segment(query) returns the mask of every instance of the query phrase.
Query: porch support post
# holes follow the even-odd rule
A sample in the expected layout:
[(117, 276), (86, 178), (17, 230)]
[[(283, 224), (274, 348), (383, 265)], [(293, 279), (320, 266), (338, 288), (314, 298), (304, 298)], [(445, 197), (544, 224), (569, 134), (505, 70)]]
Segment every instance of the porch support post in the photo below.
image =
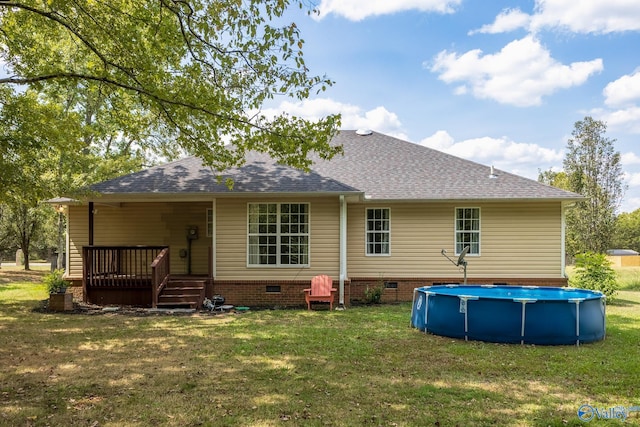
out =
[(94, 245), (94, 204), (93, 202), (89, 202), (88, 207), (88, 229), (89, 227), (88, 233), (89, 242), (88, 240), (89, 247)]
[(340, 211), (339, 232), (340, 236), (339, 247), (339, 290), (339, 308), (344, 308), (344, 285), (347, 274), (347, 235), (346, 231), (347, 227), (347, 204), (344, 195), (340, 195)]

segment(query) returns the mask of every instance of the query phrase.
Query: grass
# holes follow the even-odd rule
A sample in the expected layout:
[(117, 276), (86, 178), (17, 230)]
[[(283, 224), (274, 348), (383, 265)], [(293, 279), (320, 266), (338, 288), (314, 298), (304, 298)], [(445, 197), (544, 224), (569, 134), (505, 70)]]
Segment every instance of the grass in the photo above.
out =
[[(640, 267), (612, 267), (616, 273), (618, 278), (619, 285), (619, 289), (624, 290), (631, 290), (640, 291)], [(569, 266), (565, 269), (569, 277), (574, 273), (575, 268), (573, 266)]]
[[(422, 333), (409, 327), (410, 304), (357, 307), (342, 311), (265, 310), (236, 315), (148, 316), (56, 314), (33, 311), (47, 295), (44, 286), (37, 282), (44, 272), (21, 273), (0, 269), (0, 425), (33, 426), (385, 426), (481, 426), (498, 425), (547, 426), (585, 425), (576, 417), (579, 406), (586, 403), (599, 407), (640, 405), (638, 382), (640, 343), (640, 292), (622, 291), (616, 303), (608, 307), (607, 339), (583, 346), (524, 346), (461, 341)], [(624, 424), (619, 420), (591, 421), (589, 425), (639, 425), (640, 414), (634, 412)]]

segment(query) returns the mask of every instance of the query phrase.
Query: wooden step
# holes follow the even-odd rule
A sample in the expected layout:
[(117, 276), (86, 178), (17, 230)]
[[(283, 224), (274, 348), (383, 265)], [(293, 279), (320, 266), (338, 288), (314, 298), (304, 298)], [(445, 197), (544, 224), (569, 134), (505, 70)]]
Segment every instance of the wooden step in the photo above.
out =
[(158, 297), (157, 307), (162, 308), (178, 308), (187, 307), (197, 309), (202, 303), (204, 299), (206, 281), (201, 279), (175, 278), (171, 278)]
[(179, 295), (183, 294), (188, 295), (199, 295), (204, 290), (204, 286), (200, 287), (195, 287), (165, 287), (160, 295)]

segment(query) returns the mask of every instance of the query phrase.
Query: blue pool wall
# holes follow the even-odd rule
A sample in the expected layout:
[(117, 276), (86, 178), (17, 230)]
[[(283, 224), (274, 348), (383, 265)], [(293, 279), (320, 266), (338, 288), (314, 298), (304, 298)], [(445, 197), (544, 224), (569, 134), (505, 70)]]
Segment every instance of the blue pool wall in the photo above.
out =
[[(546, 345), (559, 345), (588, 343), (604, 339), (606, 327), (606, 308), (604, 295), (598, 292), (583, 289), (539, 287), (464, 285), (443, 285), (415, 288), (411, 317), (411, 325), (421, 331), (454, 338), (503, 343), (516, 343)], [(524, 304), (524, 322), (522, 321)]]

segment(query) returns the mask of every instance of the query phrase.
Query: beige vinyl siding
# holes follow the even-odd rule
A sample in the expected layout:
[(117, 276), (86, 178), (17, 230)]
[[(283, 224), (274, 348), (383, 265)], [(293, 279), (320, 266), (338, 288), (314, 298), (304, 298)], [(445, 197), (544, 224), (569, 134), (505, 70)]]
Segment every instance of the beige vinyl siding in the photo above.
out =
[(373, 204), (350, 204), (348, 211), (348, 273), (350, 277), (462, 277), (462, 273), (440, 254), (442, 249), (446, 249), (449, 255), (454, 257), (455, 245), (455, 233), (454, 224), (456, 207), (479, 207), (481, 213), (480, 256), (468, 256), (468, 278), (479, 277), (536, 277), (540, 278), (561, 277), (561, 203), (464, 203), (460, 204), (446, 203), (441, 204), (427, 203), (392, 203), (379, 206), (391, 208), (391, 252), (389, 257), (365, 256), (365, 216), (367, 207), (378, 207)]
[[(328, 274), (334, 277), (339, 276), (339, 199), (334, 197), (326, 198), (285, 198), (217, 199), (216, 204), (217, 280), (308, 280), (316, 274)], [(310, 219), (310, 267), (301, 267), (247, 266), (247, 203), (261, 203), (308, 203)]]
[[(508, 278), (561, 278), (561, 203), (459, 203), (361, 203), (348, 205), (347, 250), (347, 272), (349, 277), (462, 277), (462, 273), (440, 254), (443, 248), (454, 257), (455, 233), (455, 207), (478, 207), (481, 211), (480, 256), (468, 256), (468, 275), (471, 280), (475, 277)], [(339, 272), (339, 201), (338, 197), (288, 198), (221, 198), (216, 200), (215, 209), (216, 257), (217, 261), (216, 278), (220, 280), (308, 280), (316, 274), (328, 274), (337, 279)], [(94, 217), (94, 245), (169, 245), (171, 249), (171, 268), (173, 274), (186, 273), (187, 261), (179, 257), (179, 250), (187, 248), (186, 231), (188, 225), (199, 226), (199, 239), (193, 242), (192, 274), (205, 274), (209, 271), (208, 252), (212, 239), (206, 237), (206, 211), (213, 206), (212, 202), (177, 202), (173, 203), (124, 203), (118, 207), (96, 205), (97, 211)], [(247, 267), (247, 204), (260, 202), (295, 203), (309, 203), (310, 217), (310, 267)], [(390, 256), (365, 256), (365, 237), (366, 208), (390, 208)], [(69, 206), (70, 277), (81, 277), (81, 248), (88, 243), (88, 206)]]
[[(199, 239), (192, 241), (192, 274), (207, 274), (209, 270), (208, 263), (208, 252), (211, 245), (211, 239), (206, 237), (206, 209), (211, 207), (211, 203), (201, 202), (190, 202), (188, 203), (124, 203), (118, 206), (95, 205), (94, 224), (94, 245), (119, 246), (138, 245), (169, 246), (171, 251), (171, 270), (173, 274), (182, 274), (188, 271), (187, 259), (179, 256), (180, 249), (187, 249), (186, 231), (188, 226), (194, 225), (199, 227)], [(70, 274), (73, 278), (81, 276), (81, 266), (82, 246), (88, 245), (88, 207), (70, 207)]]
[(82, 278), (82, 247), (88, 244), (89, 237), (88, 226), (88, 207), (71, 205), (68, 209), (67, 213), (69, 242), (68, 266), (68, 276), (74, 278)]

